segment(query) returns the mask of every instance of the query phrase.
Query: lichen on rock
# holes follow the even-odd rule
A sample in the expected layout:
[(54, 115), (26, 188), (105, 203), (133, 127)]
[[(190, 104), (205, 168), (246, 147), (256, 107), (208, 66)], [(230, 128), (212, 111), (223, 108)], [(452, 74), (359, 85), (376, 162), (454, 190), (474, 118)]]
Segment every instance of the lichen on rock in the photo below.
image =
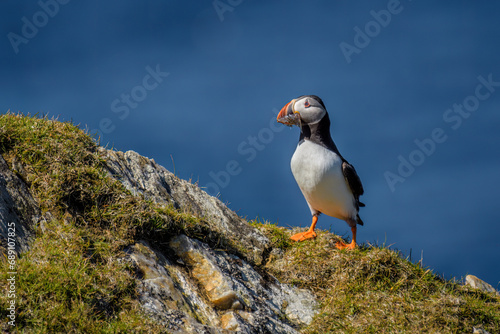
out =
[(313, 294), (279, 283), (275, 278), (270, 282), (265, 279), (250, 265), (245, 261), (225, 252), (211, 249), (208, 245), (181, 234), (169, 243), (169, 248), (179, 257), (178, 261), (169, 260), (162, 253), (154, 249), (144, 240), (126, 248), (127, 258), (137, 269), (139, 298), (146, 312), (160, 321), (171, 331), (182, 333), (224, 333), (224, 330), (237, 330), (242, 333), (256, 333), (263, 331), (286, 334), (297, 333), (297, 328), (310, 322), (317, 309), (317, 303)]

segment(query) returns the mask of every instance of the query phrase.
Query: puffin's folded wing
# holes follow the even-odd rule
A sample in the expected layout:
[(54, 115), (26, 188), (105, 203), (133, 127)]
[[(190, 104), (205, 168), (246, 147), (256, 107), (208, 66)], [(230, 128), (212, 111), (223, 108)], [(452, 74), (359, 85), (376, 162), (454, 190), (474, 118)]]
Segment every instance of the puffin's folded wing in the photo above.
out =
[(363, 203), (359, 202), (359, 196), (361, 196), (364, 192), (364, 190), (360, 179), (356, 172), (355, 168), (350, 164), (346, 161), (344, 161), (342, 165), (342, 168), (343, 174), (355, 198), (358, 203), (358, 205), (362, 207), (365, 206)]

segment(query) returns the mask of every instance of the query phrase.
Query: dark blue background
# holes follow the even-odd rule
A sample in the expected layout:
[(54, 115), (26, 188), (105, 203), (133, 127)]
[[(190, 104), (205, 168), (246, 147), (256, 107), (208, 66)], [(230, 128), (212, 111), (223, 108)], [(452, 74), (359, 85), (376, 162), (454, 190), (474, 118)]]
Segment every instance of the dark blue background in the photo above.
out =
[[(359, 228), (358, 241), (389, 245), (419, 260), (447, 278), (475, 274), (497, 287), (500, 280), (500, 234), (497, 191), (499, 185), (500, 111), (500, 87), (479, 88), (484, 100), (473, 99), (481, 77), (500, 83), (499, 51), (500, 31), (498, 2), (401, 0), (341, 2), (337, 1), (260, 1), (220, 0), (218, 13), (213, 1), (126, 1), (114, 2), (82, 1), (45, 0), (37, 1), (3, 1), (0, 7), (1, 104), (3, 111), (46, 114), (73, 121), (101, 134), (103, 143), (120, 150), (134, 150), (155, 160), (184, 179), (189, 179), (215, 193), (242, 216), (276, 222), (283, 226), (310, 226), (310, 213), (290, 171), (289, 163), (299, 135), (298, 128), (289, 129), (274, 122), (280, 107), (301, 94), (316, 94), (323, 98), (332, 119), (332, 135), (342, 154), (355, 166), (367, 191), (361, 200), (368, 205), (360, 211), (366, 226)], [(323, 215), (318, 226), (346, 236), (351, 234), (345, 222)], [(385, 175), (388, 171), (397, 176), (401, 158), (419, 165), (403, 172), (405, 180), (390, 187)], [(428, 143), (427, 155), (414, 143), (432, 137), (433, 131), (441, 131), (440, 142)], [(472, 110), (465, 118), (447, 110), (466, 101)], [(340, 45), (357, 47), (357, 51), (346, 58)], [(146, 75), (156, 69), (165, 74), (157, 82)], [(135, 98), (127, 106), (123, 93)]]

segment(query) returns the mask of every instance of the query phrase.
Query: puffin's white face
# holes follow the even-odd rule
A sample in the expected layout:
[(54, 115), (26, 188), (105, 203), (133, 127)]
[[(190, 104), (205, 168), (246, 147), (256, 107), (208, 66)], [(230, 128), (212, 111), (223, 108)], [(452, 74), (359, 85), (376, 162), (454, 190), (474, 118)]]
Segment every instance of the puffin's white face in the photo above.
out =
[(323, 107), (318, 101), (313, 98), (307, 97), (303, 97), (305, 98), (300, 98), (296, 100), (293, 107), (293, 111), (299, 114), (303, 123), (309, 124), (313, 124), (319, 122), (323, 118), (326, 113), (326, 111)]
[[(291, 101), (283, 107), (278, 115), (277, 120), (279, 122), (288, 125), (296, 125), (300, 126), (300, 123), (304, 124), (314, 124), (320, 121), (325, 115), (326, 111), (322, 105), (314, 98), (307, 96), (303, 96), (305, 97), (300, 97)], [(299, 118), (294, 115), (298, 113)], [(299, 123), (295, 120), (300, 119)]]

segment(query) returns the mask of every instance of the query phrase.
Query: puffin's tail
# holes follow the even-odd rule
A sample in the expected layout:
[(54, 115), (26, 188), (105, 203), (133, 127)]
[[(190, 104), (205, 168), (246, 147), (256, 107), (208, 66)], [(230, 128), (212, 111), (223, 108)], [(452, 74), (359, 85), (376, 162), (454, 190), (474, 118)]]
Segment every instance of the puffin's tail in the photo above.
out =
[(359, 218), (359, 213), (356, 217), (357, 223), (358, 224), (362, 226), (364, 225), (364, 223), (360, 217)]

